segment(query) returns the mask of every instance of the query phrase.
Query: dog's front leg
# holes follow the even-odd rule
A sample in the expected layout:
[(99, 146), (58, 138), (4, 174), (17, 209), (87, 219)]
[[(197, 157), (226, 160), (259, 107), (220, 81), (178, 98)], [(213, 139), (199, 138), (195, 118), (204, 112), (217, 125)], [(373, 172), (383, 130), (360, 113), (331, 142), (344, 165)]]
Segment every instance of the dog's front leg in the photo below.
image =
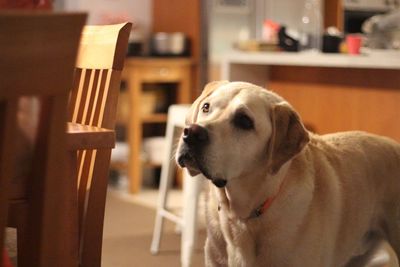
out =
[(240, 240), (240, 244), (237, 243), (235, 244), (228, 242), (227, 248), (228, 258), (228, 267), (252, 267), (256, 266), (256, 261), (255, 248), (254, 243), (248, 235), (244, 237), (245, 233), (241, 233), (244, 235), (237, 238)]
[(226, 244), (224, 240), (217, 240), (216, 241), (215, 236), (208, 236), (205, 243), (205, 266), (208, 267), (226, 267), (228, 266), (228, 262), (226, 250)]
[(229, 202), (224, 189), (218, 189), (215, 191), (218, 198), (220, 205), (218, 216), (219, 228), (224, 238), (229, 267), (254, 267), (256, 262), (255, 245), (254, 240), (248, 230), (246, 223), (238, 219), (235, 215), (230, 212)]

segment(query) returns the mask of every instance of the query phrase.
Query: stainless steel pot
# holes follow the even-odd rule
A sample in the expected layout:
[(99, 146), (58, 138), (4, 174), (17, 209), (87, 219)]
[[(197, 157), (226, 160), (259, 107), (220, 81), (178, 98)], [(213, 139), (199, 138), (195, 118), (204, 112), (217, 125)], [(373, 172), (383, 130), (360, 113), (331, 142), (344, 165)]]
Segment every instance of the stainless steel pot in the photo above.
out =
[(188, 55), (189, 50), (188, 47), (188, 40), (185, 34), (181, 32), (168, 33), (164, 32), (158, 32), (153, 34), (151, 38), (151, 54), (157, 56), (183, 56)]
[(156, 33), (152, 36), (151, 43), (152, 47), (151, 48), (151, 52), (155, 54), (162, 55), (168, 54), (169, 52), (169, 38), (168, 33), (162, 32), (158, 32), (160, 33)]

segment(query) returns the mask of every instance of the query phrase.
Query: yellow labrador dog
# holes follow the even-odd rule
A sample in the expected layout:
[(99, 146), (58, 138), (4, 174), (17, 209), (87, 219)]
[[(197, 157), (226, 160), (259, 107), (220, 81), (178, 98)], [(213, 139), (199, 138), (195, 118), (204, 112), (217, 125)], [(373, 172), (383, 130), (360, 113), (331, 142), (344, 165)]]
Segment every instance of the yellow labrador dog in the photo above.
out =
[(187, 118), (187, 125), (180, 140), (176, 157), (178, 164), (187, 168), (192, 175), (201, 173), (211, 181), (210, 199), (207, 203), (208, 232), (205, 250), (206, 266), (319, 267), (364, 266), (382, 240), (387, 240), (400, 256), (400, 145), (393, 140), (361, 132), (348, 132), (320, 136), (307, 131), (295, 110), (277, 94), (249, 83), (239, 82), (214, 82), (206, 86), (202, 94), (194, 103)]

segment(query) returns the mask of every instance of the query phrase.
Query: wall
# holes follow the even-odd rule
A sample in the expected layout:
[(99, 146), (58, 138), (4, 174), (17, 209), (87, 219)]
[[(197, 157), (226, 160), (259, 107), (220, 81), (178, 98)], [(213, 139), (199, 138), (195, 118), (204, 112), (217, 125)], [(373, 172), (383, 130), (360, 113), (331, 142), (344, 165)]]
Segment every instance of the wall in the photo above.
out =
[(224, 52), (231, 49), (233, 43), (239, 40), (241, 34), (246, 35), (250, 30), (249, 20), (247, 15), (237, 14), (222, 14), (212, 11), (212, 15), (210, 19), (209, 34), (209, 47), (210, 51), (211, 61), (219, 61)]
[(265, 0), (266, 4), (265, 5), (265, 17), (273, 20), (279, 23), (284, 24), (291, 28), (298, 29), (302, 14), (305, 0), (295, 0), (297, 1), (289, 0)]
[(209, 57), (208, 68), (208, 80), (220, 80), (220, 65), (222, 58), (226, 52), (232, 49), (233, 43), (246, 36), (252, 35), (252, 26), (254, 21), (251, 16), (251, 13), (245, 13), (216, 10), (215, 5), (215, 0), (207, 0), (208, 28), (208, 53)]
[(59, 9), (70, 11), (76, 11), (81, 10), (89, 12), (88, 24), (98, 24), (107, 23), (120, 20), (127, 20), (132, 21), (137, 28), (137, 31), (143, 32), (146, 37), (152, 26), (152, 8), (153, 0), (61, 0), (56, 0), (55, 6)]

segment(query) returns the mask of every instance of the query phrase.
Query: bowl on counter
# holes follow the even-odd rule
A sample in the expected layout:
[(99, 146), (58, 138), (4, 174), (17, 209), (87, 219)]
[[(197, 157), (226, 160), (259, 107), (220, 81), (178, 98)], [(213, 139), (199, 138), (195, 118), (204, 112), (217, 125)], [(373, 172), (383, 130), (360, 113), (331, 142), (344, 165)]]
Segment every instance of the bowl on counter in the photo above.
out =
[(180, 32), (166, 33), (168, 32), (157, 32), (152, 35), (150, 41), (150, 54), (153, 56), (189, 56), (189, 39), (184, 33)]

